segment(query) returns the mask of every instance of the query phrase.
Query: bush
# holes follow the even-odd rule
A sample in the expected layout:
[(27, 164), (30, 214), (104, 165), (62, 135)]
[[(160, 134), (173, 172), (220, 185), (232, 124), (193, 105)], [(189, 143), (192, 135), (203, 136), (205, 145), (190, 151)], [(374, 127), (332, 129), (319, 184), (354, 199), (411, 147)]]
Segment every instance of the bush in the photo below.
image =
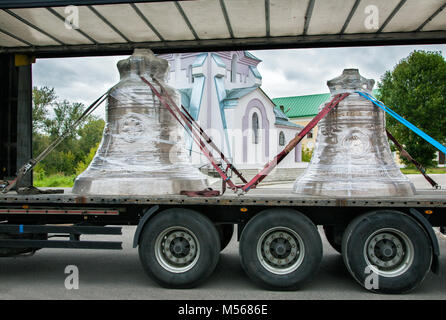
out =
[(307, 148), (306, 147), (302, 149), (302, 162), (310, 162), (311, 160), (312, 155), (313, 153), (313, 149)]
[(97, 143), (96, 146), (92, 147), (89, 152), (82, 161), (78, 162), (78, 163), (75, 169), (76, 175), (79, 175), (87, 169), (93, 158), (99, 146), (99, 143)]
[(33, 180), (41, 180), (45, 178), (46, 174), (46, 173), (41, 164), (37, 164), (34, 168), (33, 171)]

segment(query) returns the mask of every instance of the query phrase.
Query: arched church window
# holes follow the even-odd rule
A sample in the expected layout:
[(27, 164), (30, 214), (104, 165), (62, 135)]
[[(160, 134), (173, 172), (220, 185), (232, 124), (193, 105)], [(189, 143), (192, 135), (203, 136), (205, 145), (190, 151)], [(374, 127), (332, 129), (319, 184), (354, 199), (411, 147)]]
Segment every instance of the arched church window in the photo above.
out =
[(258, 115), (257, 113), (253, 113), (252, 118), (252, 122), (253, 138), (253, 142), (254, 144), (258, 144), (259, 142), (259, 120)]
[(283, 131), (280, 131), (279, 136), (279, 144), (280, 146), (284, 146), (285, 144), (285, 135)]

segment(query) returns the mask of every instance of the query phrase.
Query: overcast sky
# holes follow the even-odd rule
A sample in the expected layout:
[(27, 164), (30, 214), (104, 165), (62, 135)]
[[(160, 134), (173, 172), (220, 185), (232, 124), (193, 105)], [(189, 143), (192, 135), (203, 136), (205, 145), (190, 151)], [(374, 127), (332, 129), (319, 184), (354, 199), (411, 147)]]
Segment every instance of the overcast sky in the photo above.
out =
[[(446, 57), (446, 45), (427, 45), (423, 46), (398, 46), (310, 49), (272, 50), (250, 51), (263, 61), (258, 67), (263, 79), (262, 89), (272, 98), (290, 96), (322, 93), (329, 92), (326, 84), (327, 80), (339, 76), (344, 68), (358, 68), (362, 76), (379, 80), (386, 70), (390, 70), (402, 59), (406, 57), (414, 50), (440, 51)], [(38, 59), (33, 66), (33, 86), (43, 86), (54, 87), (59, 98), (68, 100), (72, 102), (81, 102), (88, 105), (108, 89), (119, 81), (119, 76), (116, 63), (127, 56), (63, 58), (53, 59)], [(104, 115), (103, 107), (97, 114)]]

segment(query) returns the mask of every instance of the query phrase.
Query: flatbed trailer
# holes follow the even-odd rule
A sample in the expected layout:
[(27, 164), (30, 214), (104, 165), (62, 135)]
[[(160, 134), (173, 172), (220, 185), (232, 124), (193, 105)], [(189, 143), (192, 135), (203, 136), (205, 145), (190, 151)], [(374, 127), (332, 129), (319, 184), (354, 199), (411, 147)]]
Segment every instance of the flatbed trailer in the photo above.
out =
[[(375, 292), (399, 293), (411, 290), (420, 284), (429, 270), (439, 273), (439, 246), (433, 228), (446, 226), (446, 190), (418, 190), (414, 197), (345, 197), (341, 198), (293, 194), (290, 189), (259, 188), (242, 195), (229, 193), (216, 197), (190, 197), (179, 195), (137, 196), (83, 195), (72, 194), (70, 189), (65, 189), (63, 194), (41, 194), (27, 195), (11, 192), (0, 196), (0, 256), (12, 256), (33, 253), (40, 248), (122, 249), (120, 242), (82, 240), (82, 234), (120, 234), (122, 225), (136, 225), (133, 247), (138, 247), (141, 262), (148, 275), (162, 286), (177, 288), (195, 287), (210, 275), (218, 262), (219, 253), (229, 242), (237, 225), (241, 264), (249, 277), (259, 285), (271, 290), (293, 290), (299, 288), (316, 274), (322, 257), (322, 243), (317, 226), (323, 226), (328, 241), (342, 255), (347, 268), (356, 280), (365, 288)], [(53, 240), (64, 236), (66, 240)]]

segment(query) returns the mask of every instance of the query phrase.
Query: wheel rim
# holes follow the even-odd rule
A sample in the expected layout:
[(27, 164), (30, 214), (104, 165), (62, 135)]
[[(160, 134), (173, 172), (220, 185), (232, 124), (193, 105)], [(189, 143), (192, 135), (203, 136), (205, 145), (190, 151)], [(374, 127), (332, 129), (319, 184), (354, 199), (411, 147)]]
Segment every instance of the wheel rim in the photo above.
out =
[(285, 227), (276, 227), (268, 230), (262, 234), (257, 244), (257, 256), (263, 267), (272, 273), (282, 275), (290, 273), (296, 270), (301, 264), (305, 255), (305, 249), (304, 244), (300, 236), (294, 231)]
[(174, 273), (182, 273), (187, 271), (194, 267), (199, 258), (200, 252), (200, 248), (199, 243), (194, 233), (189, 229), (179, 226), (175, 226), (164, 230), (158, 236), (155, 243), (155, 255), (158, 262), (165, 270)]
[(406, 272), (412, 265), (414, 257), (414, 247), (407, 235), (400, 231), (395, 229), (386, 228), (376, 231), (368, 237), (364, 251), (364, 257), (367, 263), (376, 274), (386, 277), (396, 277)]

